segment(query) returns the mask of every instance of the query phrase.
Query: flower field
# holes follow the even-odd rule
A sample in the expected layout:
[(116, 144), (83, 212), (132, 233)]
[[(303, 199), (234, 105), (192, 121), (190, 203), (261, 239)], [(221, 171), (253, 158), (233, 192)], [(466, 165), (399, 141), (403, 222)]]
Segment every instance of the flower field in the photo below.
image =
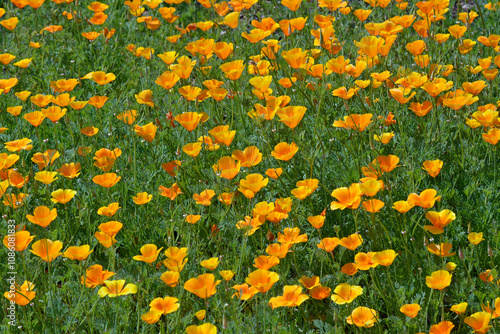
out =
[(500, 333), (500, 155), (498, 149), (500, 138), (500, 2), (453, 0), (408, 1), (402, 0), (132, 0), (6, 0), (0, 3), (0, 199), (3, 245), (0, 252), (2, 333), (430, 333)]

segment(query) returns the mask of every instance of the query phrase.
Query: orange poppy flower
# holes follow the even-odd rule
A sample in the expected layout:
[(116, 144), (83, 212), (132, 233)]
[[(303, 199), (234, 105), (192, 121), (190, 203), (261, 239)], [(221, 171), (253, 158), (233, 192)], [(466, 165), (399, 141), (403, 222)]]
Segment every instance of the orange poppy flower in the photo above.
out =
[(135, 120), (137, 116), (137, 111), (135, 110), (128, 110), (124, 112), (117, 115), (117, 119), (121, 120), (127, 124), (130, 125), (135, 122)]
[(220, 262), (220, 260), (218, 257), (214, 257), (207, 260), (201, 261), (200, 265), (205, 268), (212, 270), (216, 269)]
[(467, 308), (468, 304), (469, 303), (464, 302), (463, 303), (452, 305), (452, 306), (450, 310), (456, 313), (456, 314), (460, 315), (464, 314)]
[(139, 93), (140, 94), (135, 94), (136, 101), (140, 104), (145, 104), (149, 106), (154, 108), (155, 106), (152, 99), (153, 94), (151, 90), (144, 90)]
[(234, 81), (235, 80), (239, 79), (242, 73), (245, 66), (243, 64), (243, 60), (236, 60), (231, 62), (225, 63), (220, 66), (220, 68), (224, 73), (227, 78)]
[(26, 218), (31, 222), (42, 227), (47, 227), (57, 216), (57, 209), (55, 208), (51, 210), (48, 207), (44, 206), (38, 206), (34, 211), (33, 215), (26, 215)]
[(88, 245), (83, 245), (78, 247), (74, 246), (68, 247), (66, 251), (62, 254), (63, 256), (72, 260), (77, 260), (82, 261), (86, 259), (93, 251), (94, 250), (90, 250), (90, 246)]
[(186, 112), (175, 117), (175, 120), (183, 126), (186, 130), (191, 131), (193, 131), (198, 125), (203, 116), (203, 114), (194, 112)]
[(483, 334), (489, 331), (489, 329), (493, 327), (490, 323), (491, 317), (491, 313), (485, 312), (477, 312), (468, 317), (467, 316), (464, 320), (464, 324), (465, 323), (471, 327), (475, 334)]
[(148, 192), (140, 192), (142, 193), (137, 193), (137, 195), (133, 197), (133, 199), (134, 203), (138, 205), (142, 205), (146, 204), (151, 201), (152, 197), (153, 197), (152, 195), (147, 193)]
[(452, 274), (445, 270), (439, 270), (432, 273), (431, 276), (426, 276), (426, 285), (430, 288), (440, 290), (442, 290), (450, 285), (451, 283)]
[(430, 334), (450, 334), (452, 329), (455, 327), (453, 323), (449, 321), (444, 321), (432, 326), (431, 327), (429, 333)]
[(288, 64), (288, 65), (294, 69), (297, 69), (301, 67), (306, 63), (307, 57), (307, 51), (304, 51), (300, 48), (295, 48), (287, 51), (283, 51), (281, 54), (282, 56)]
[(299, 148), (293, 141), (291, 144), (289, 144), (285, 142), (281, 142), (275, 146), (273, 152), (272, 150), (271, 154), (275, 159), (285, 161), (289, 161), (297, 152)]
[(272, 255), (269, 256), (263, 255), (260, 256), (254, 259), (254, 263), (253, 266), (259, 269), (268, 270), (280, 263), (279, 257)]
[(478, 245), (481, 241), (486, 240), (483, 238), (483, 234), (482, 232), (478, 233), (476, 232), (472, 232), (468, 234), (468, 239), (470, 243), (474, 245)]
[(354, 309), (349, 317), (346, 318), (346, 322), (351, 325), (353, 324), (358, 327), (367, 328), (373, 327), (378, 320), (379, 322), (378, 312), (374, 310), (367, 307), (360, 306)]
[(41, 109), (42, 114), (47, 118), (51, 120), (54, 124), (56, 122), (60, 119), (65, 115), (67, 110), (66, 108), (62, 109), (58, 106), (51, 106), (46, 109)]
[(179, 272), (169, 271), (167, 271), (160, 276), (160, 279), (166, 284), (171, 287), (175, 287), (179, 282), (179, 276), (180, 276)]
[(426, 189), (419, 195), (413, 193), (409, 195), (407, 201), (410, 206), (419, 206), (423, 208), (424, 209), (428, 209), (433, 207), (435, 203), (435, 201), (439, 201), (441, 200), (441, 196), (436, 196), (437, 192), (436, 190), (432, 189)]
[(482, 134), (483, 138), (484, 141), (491, 144), (492, 145), (496, 145), (500, 139), (500, 129), (494, 128), (493, 129), (489, 129), (487, 133), (484, 133)]
[(20, 20), (16, 17), (13, 17), (8, 19), (0, 21), (0, 25), (1, 25), (7, 29), (12, 31), (17, 25), (19, 21)]
[(151, 122), (143, 126), (135, 125), (134, 129), (135, 133), (142, 137), (142, 138), (148, 142), (152, 142), (154, 139), (156, 134), (157, 126)]
[(264, 177), (260, 174), (249, 174), (245, 179), (241, 179), (238, 190), (243, 193), (245, 197), (250, 198), (254, 198), (255, 194), (268, 184), (269, 179)]
[(326, 251), (327, 252), (333, 252), (333, 251), (340, 243), (340, 239), (336, 237), (331, 237), (333, 238), (323, 238), (317, 245), (317, 247)]
[(214, 128), (209, 131), (209, 134), (214, 137), (216, 143), (222, 143), (228, 146), (231, 144), (236, 133), (236, 130), (229, 131), (229, 126), (227, 125), (222, 125)]
[(10, 235), (6, 235), (3, 239), (3, 242), (4, 246), (8, 248), (10, 250), (14, 250), (20, 252), (26, 249), (31, 242), (35, 237), (35, 235), (30, 235), (30, 231), (19, 231), (14, 233), (14, 235), (8, 234)]
[(178, 302), (178, 298), (172, 297), (167, 297), (169, 296), (162, 298), (155, 298), (149, 305), (151, 310), (152, 310), (164, 315), (172, 313), (178, 310), (180, 306)]
[(91, 180), (95, 183), (103, 187), (108, 188), (112, 187), (113, 186), (118, 182), (120, 181), (121, 177), (114, 173), (106, 173), (101, 175), (97, 175)]
[(387, 250), (381, 251), (375, 253), (372, 257), (373, 261), (378, 264), (386, 267), (392, 264), (398, 253), (391, 249)]
[(422, 169), (423, 169), (429, 173), (429, 175), (435, 178), (439, 173), (443, 165), (443, 161), (439, 160), (428, 161), (424, 161)]
[(259, 293), (259, 290), (253, 286), (249, 286), (248, 284), (243, 284), (239, 285), (236, 285), (232, 287), (234, 289), (238, 291), (233, 295), (233, 297), (235, 296), (240, 300), (244, 301), (245, 300), (251, 299), (255, 294)]
[(411, 318), (415, 318), (418, 314), (421, 308), (419, 304), (405, 304), (400, 308), (400, 312)]
[(9, 302), (22, 306), (28, 305), (35, 297), (36, 293), (34, 290), (34, 284), (28, 281), (24, 281), (24, 282), (20, 287), (16, 282), (14, 292), (10, 291), (4, 293), (5, 297), (11, 301)]
[(60, 250), (62, 249), (63, 245), (61, 241), (54, 241), (47, 239), (41, 239), (36, 242), (32, 245), (32, 249), (29, 251), (31, 252), (46, 262), (50, 262), (56, 258), (61, 255)]
[(193, 198), (194, 199), (196, 203), (202, 205), (207, 206), (211, 205), (211, 199), (215, 196), (215, 192), (213, 190), (209, 189), (203, 191), (199, 194), (194, 193)]
[(113, 281), (105, 280), (103, 286), (103, 287), (99, 289), (98, 293), (101, 298), (108, 297), (112, 298), (115, 297), (129, 294), (133, 294), (137, 293), (137, 286), (133, 284), (125, 284), (125, 280), (121, 280)]
[(434, 225), (427, 225), (423, 228), (433, 234), (439, 234), (444, 233), (444, 227), (456, 219), (456, 214), (451, 211), (446, 209), (439, 212), (433, 211), (428, 211), (426, 214), (426, 218)]
[(199, 276), (196, 278), (192, 278), (185, 282), (184, 289), (196, 295), (201, 298), (206, 299), (213, 295), (217, 292), (216, 287), (221, 281), (219, 280), (215, 281), (215, 276), (212, 274), (204, 274)]
[(227, 156), (219, 159), (219, 161), (214, 165), (212, 167), (215, 173), (219, 176), (223, 178), (229, 179), (233, 179), (239, 172), (241, 167), (241, 163), (237, 160), (236, 160), (231, 157)]
[(276, 273), (261, 269), (257, 269), (249, 274), (245, 281), (248, 284), (256, 288), (259, 292), (264, 293), (268, 291), (279, 279), (279, 275)]
[(141, 261), (148, 263), (152, 263), (156, 261), (160, 252), (163, 248), (157, 249), (157, 246), (153, 244), (147, 244), (143, 246), (142, 246), (140, 250), (140, 251), (142, 255), (138, 255), (133, 257), (134, 260)]
[(434, 243), (430, 243), (427, 247), (428, 250), (432, 253), (438, 256), (443, 257), (449, 257), (454, 255), (457, 253), (450, 253), (451, 247), (452, 249), (452, 244), (448, 243), (442, 243), (439, 245)]
[(291, 244), (285, 244), (273, 243), (275, 244), (268, 245), (266, 249), (266, 253), (272, 256), (276, 256), (279, 258), (285, 258), (288, 253), (291, 246)]
[(362, 235), (356, 234), (349, 235), (351, 236), (341, 238), (339, 243), (341, 246), (353, 251), (363, 243), (363, 240), (361, 236)]
[(298, 306), (310, 297), (302, 293), (302, 287), (296, 285), (290, 286), (285, 284), (284, 289), (283, 296), (273, 297), (269, 300), (269, 305), (274, 309), (280, 307), (293, 307)]
[(361, 200), (362, 193), (359, 184), (353, 184), (348, 188), (344, 187), (335, 189), (330, 195), (339, 201), (331, 201), (331, 210), (335, 210), (339, 209), (344, 210), (345, 208), (356, 209), (359, 207)]
[[(88, 100), (88, 104), (92, 105), (93, 106), (98, 109), (102, 108), (108, 99), (108, 97), (104, 96), (94, 96)], [(70, 104), (73, 108), (75, 108), (74, 106)]]
[(67, 178), (71, 179), (79, 176), (80, 175), (81, 165), (80, 163), (71, 163), (69, 164), (63, 164), (60, 169), (57, 170), (60, 174)]
[(59, 189), (51, 193), (52, 198), (51, 199), (52, 202), (57, 203), (65, 204), (68, 202), (75, 196), (77, 192), (73, 190), (69, 189)]
[(344, 117), (344, 120), (339, 120), (334, 122), (333, 125), (335, 127), (341, 127), (347, 129), (352, 129), (358, 131), (364, 131), (371, 122), (372, 114), (352, 114)]

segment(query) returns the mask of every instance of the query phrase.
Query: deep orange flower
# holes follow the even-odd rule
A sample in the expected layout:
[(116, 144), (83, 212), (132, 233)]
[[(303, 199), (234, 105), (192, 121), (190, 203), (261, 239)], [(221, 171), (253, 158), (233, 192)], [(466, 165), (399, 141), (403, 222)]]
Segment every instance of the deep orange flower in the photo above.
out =
[(367, 328), (373, 327), (378, 320), (379, 322), (378, 312), (372, 309), (366, 307), (360, 306), (353, 310), (350, 316), (346, 318), (346, 322), (351, 325), (353, 324), (358, 327)]
[(175, 120), (183, 126), (186, 130), (191, 131), (193, 131), (198, 125), (203, 116), (203, 114), (194, 112), (186, 112), (175, 117)]
[(327, 252), (332, 252), (340, 243), (340, 239), (336, 237), (331, 237), (333, 238), (323, 238), (317, 245), (317, 247), (326, 251)]
[(433, 207), (435, 203), (435, 201), (439, 201), (441, 200), (441, 196), (436, 196), (437, 192), (436, 190), (432, 189), (426, 189), (419, 195), (413, 193), (409, 195), (407, 201), (410, 206), (419, 206), (423, 208), (424, 209), (428, 209)]
[(196, 203), (202, 205), (207, 206), (211, 205), (211, 199), (215, 196), (215, 192), (213, 190), (209, 189), (203, 191), (199, 194), (194, 193), (193, 198), (194, 199)]
[(199, 276), (196, 278), (192, 278), (187, 281), (184, 285), (184, 289), (196, 295), (201, 298), (206, 299), (213, 295), (217, 292), (216, 287), (221, 281), (219, 280), (215, 281), (215, 276), (212, 274), (204, 274)]
[(142, 137), (142, 138), (148, 142), (152, 142), (155, 137), (157, 128), (158, 127), (151, 122), (143, 126), (135, 125), (134, 129), (135, 133)]
[(238, 190), (243, 193), (245, 197), (250, 198), (254, 198), (255, 194), (268, 184), (269, 179), (264, 177), (260, 174), (249, 174), (245, 179), (241, 179)]
[(179, 272), (171, 271), (167, 271), (160, 276), (160, 279), (166, 284), (171, 287), (175, 287), (178, 284), (179, 280), (179, 276), (180, 276)]
[(245, 281), (248, 284), (256, 288), (259, 292), (264, 293), (268, 291), (279, 279), (279, 275), (276, 273), (261, 269), (257, 269), (249, 274)]
[(11, 301), (9, 302), (22, 306), (28, 305), (35, 297), (36, 293), (34, 290), (34, 284), (28, 281), (24, 281), (24, 282), (20, 287), (16, 282), (14, 292), (10, 291), (4, 293), (5, 297)]
[(7, 235), (3, 238), (3, 242), (4, 246), (8, 248), (10, 250), (14, 250), (20, 252), (26, 249), (31, 242), (35, 237), (35, 235), (30, 235), (30, 231), (17, 231), (19, 232), (15, 232), (14, 236), (8, 235)]
[(274, 309), (280, 307), (293, 307), (298, 306), (310, 297), (305, 294), (302, 294), (302, 287), (295, 285), (291, 286), (287, 285), (284, 288), (283, 296), (274, 297), (269, 300), (269, 305)]
[(424, 229), (434, 234), (440, 234), (444, 232), (444, 227), (456, 219), (456, 214), (451, 211), (446, 209), (439, 212), (433, 211), (428, 211), (426, 214), (426, 218), (434, 225), (428, 225), (424, 226)]
[(348, 188), (344, 187), (335, 189), (331, 194), (331, 196), (338, 200), (331, 203), (331, 210), (335, 210), (339, 209), (344, 210), (345, 208), (356, 209), (359, 207), (361, 200), (362, 192), (361, 192), (359, 184), (353, 184)]
[(151, 310), (152, 310), (164, 315), (172, 313), (176, 311), (177, 311), (180, 306), (178, 302), (178, 298), (165, 296), (167, 297), (161, 298), (155, 298), (149, 305)]
[(478, 312), (473, 314), (469, 317), (464, 318), (464, 322), (472, 328), (476, 334), (484, 334), (489, 331), (489, 329), (493, 327), (490, 323), (491, 317), (491, 313), (485, 312)]
[(356, 234), (349, 235), (351, 236), (341, 238), (339, 243), (341, 246), (353, 251), (363, 243), (363, 240), (361, 236), (362, 235)]
[(248, 284), (243, 284), (239, 285), (236, 285), (232, 287), (234, 289), (238, 291), (233, 295), (233, 297), (235, 296), (240, 300), (244, 301), (245, 300), (251, 299), (255, 294), (259, 293), (259, 290), (253, 286), (249, 286)]
[(242, 73), (245, 66), (243, 64), (243, 60), (236, 60), (231, 62), (225, 63), (220, 66), (220, 68), (224, 73), (227, 78), (234, 81), (235, 80), (239, 79)]
[(443, 165), (443, 161), (439, 160), (428, 161), (424, 161), (422, 169), (423, 169), (429, 173), (429, 175), (435, 178), (439, 173)]
[(419, 304), (405, 304), (400, 308), (400, 312), (411, 318), (415, 318), (418, 314), (421, 308)]
[(299, 148), (293, 141), (291, 144), (289, 144), (285, 142), (280, 142), (282, 143), (277, 144), (271, 154), (274, 158), (278, 160), (287, 161), (291, 159), (295, 155)]
[(340, 127), (348, 129), (352, 129), (357, 131), (361, 131), (365, 130), (367, 126), (371, 123), (372, 114), (352, 114), (344, 117), (344, 120), (339, 120), (334, 122), (333, 125), (335, 127)]
[(118, 182), (120, 181), (121, 177), (114, 173), (105, 173), (107, 174), (97, 175), (91, 180), (95, 183), (103, 187), (108, 188), (112, 187), (113, 186)]
[(36, 242), (32, 245), (32, 249), (29, 251), (31, 252), (39, 257), (46, 262), (50, 262), (56, 258), (61, 255), (60, 250), (62, 249), (63, 245), (61, 241), (54, 241), (47, 239), (41, 239)]
[(431, 327), (429, 333), (430, 334), (450, 334), (452, 329), (455, 327), (453, 323), (449, 321), (444, 321), (432, 326)]
[(57, 209), (55, 208), (51, 210), (48, 207), (44, 206), (38, 206), (34, 211), (33, 215), (26, 215), (26, 218), (31, 222), (42, 227), (47, 227), (57, 216)]
[(236, 160), (231, 157), (227, 156), (219, 159), (219, 161), (214, 165), (212, 167), (215, 173), (221, 177), (227, 179), (233, 179), (239, 172), (241, 167), (241, 163), (237, 160)]

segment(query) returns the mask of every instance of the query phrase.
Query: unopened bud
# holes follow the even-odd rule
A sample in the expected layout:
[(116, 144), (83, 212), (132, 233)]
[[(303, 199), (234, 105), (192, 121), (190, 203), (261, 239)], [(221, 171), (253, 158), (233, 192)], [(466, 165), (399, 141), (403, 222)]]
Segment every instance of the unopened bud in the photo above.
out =
[(460, 247), (458, 251), (459, 257), (462, 261), (465, 259), (465, 258), (463, 253)]
[(488, 251), (488, 255), (489, 257), (493, 257), (493, 250), (489, 244), (489, 240), (487, 245)]

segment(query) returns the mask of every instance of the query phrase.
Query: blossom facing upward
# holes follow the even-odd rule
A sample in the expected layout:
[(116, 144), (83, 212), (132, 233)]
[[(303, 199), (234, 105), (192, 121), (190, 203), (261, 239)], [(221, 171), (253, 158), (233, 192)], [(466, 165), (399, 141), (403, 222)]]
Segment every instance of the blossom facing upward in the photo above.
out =
[(347, 323), (358, 327), (367, 328), (373, 327), (379, 320), (378, 316), (378, 312), (374, 310), (364, 306), (360, 306), (353, 310), (350, 316), (346, 320)]
[(283, 296), (274, 297), (269, 300), (269, 305), (274, 309), (280, 307), (293, 307), (298, 306), (310, 297), (302, 293), (302, 287), (295, 285), (289, 286), (291, 285), (285, 285), (284, 288)]
[(101, 298), (108, 297), (112, 298), (114, 297), (137, 293), (137, 286), (133, 284), (125, 284), (126, 280), (119, 280), (113, 281), (107, 280), (103, 282), (104, 286), (99, 289), (98, 293)]
[(215, 281), (215, 276), (212, 274), (204, 274), (199, 276), (196, 278), (192, 278), (187, 281), (184, 285), (184, 289), (196, 295), (201, 298), (206, 299), (213, 295), (217, 292), (216, 287), (221, 281), (219, 280)]

